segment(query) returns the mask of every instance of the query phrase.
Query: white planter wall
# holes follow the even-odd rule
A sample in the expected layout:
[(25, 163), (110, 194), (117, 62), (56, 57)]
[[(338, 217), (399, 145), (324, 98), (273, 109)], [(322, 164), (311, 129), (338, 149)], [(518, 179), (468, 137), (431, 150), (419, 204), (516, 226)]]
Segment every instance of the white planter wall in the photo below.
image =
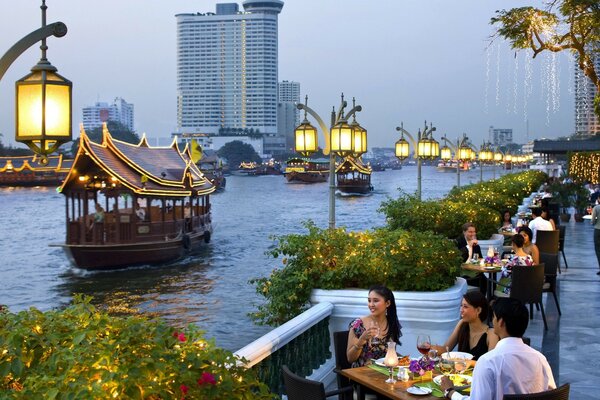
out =
[[(394, 292), (399, 320), (402, 325), (402, 345), (397, 350), (404, 355), (409, 354), (415, 357), (420, 355), (416, 349), (416, 337), (421, 333), (430, 335), (433, 343), (443, 344), (454, 328), (459, 318), (461, 299), (467, 288), (466, 281), (462, 278), (457, 278), (455, 285), (448, 289), (436, 292)], [(323, 302), (327, 302), (335, 305), (330, 320), (330, 332), (348, 330), (348, 325), (354, 318), (361, 317), (369, 314), (367, 303), (368, 290), (361, 289), (328, 290), (316, 289), (312, 291), (310, 302), (314, 305)]]

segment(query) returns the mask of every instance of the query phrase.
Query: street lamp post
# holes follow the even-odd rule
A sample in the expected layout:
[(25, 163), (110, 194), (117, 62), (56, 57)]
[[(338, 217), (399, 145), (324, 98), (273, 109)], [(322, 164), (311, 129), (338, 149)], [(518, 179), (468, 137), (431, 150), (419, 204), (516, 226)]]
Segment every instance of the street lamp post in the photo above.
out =
[(481, 147), (478, 156), (480, 172), (480, 184), (483, 180), (483, 167), (486, 162), (492, 161), (494, 156), (492, 151), (491, 150), (491, 144), (489, 143), (484, 142)]
[(417, 159), (417, 169), (418, 173), (417, 178), (417, 197), (420, 201), (422, 197), (421, 179), (422, 181), (422, 159), (433, 159), (439, 157), (439, 143), (433, 139), (433, 132), (437, 129), (430, 124), (428, 128), (426, 120), (423, 131), (419, 130), (417, 134), (417, 140), (407, 131), (403, 127), (403, 122), (400, 127), (396, 127), (397, 131), (401, 132), (401, 138), (395, 143), (395, 155), (401, 161), (408, 157), (410, 152), (409, 142), (404, 138), (404, 134), (408, 137), (413, 147), (415, 155)]
[(0, 59), (0, 81), (13, 62), (26, 50), (41, 40), (41, 57), (38, 63), (31, 69), (31, 73), (20, 80), (16, 82), (16, 130), (15, 139), (26, 144), (37, 154), (41, 155), (40, 164), (48, 163), (47, 155), (53, 153), (61, 144), (71, 140), (72, 103), (71, 99), (72, 83), (58, 74), (56, 68), (46, 59), (46, 38), (51, 36), (62, 37), (67, 34), (67, 26), (62, 21), (46, 25), (46, 9), (45, 0), (42, 0), (42, 27), (25, 36), (10, 48)]
[(343, 157), (354, 154), (363, 154), (366, 150), (367, 132), (354, 120), (350, 125), (347, 120), (356, 113), (362, 111), (362, 106), (353, 104), (353, 108), (347, 114), (343, 114), (347, 104), (342, 93), (340, 106), (337, 113), (333, 110), (331, 114), (331, 124), (329, 130), (320, 116), (308, 106), (308, 96), (306, 96), (304, 104), (298, 102), (297, 109), (306, 111), (304, 121), (295, 129), (295, 150), (303, 155), (308, 156), (318, 150), (318, 138), (317, 131), (306, 118), (309, 113), (317, 122), (325, 138), (325, 147), (322, 154), (330, 156), (329, 175), (329, 229), (335, 229), (335, 169), (336, 155)]
[(504, 158), (504, 154), (501, 152), (499, 148), (496, 148), (496, 151), (494, 152), (493, 159), (493, 178), (495, 181), (496, 177), (496, 166), (498, 162), (503, 162)]
[(450, 140), (448, 140), (445, 135), (441, 138), (446, 144), (441, 151), (442, 159), (447, 160), (451, 160), (453, 151), (456, 159), (457, 175), (457, 187), (460, 188), (460, 162), (467, 162), (474, 158), (474, 152), (470, 146), (468, 137), (464, 133), (463, 136), (464, 137), (457, 139), (455, 146)]

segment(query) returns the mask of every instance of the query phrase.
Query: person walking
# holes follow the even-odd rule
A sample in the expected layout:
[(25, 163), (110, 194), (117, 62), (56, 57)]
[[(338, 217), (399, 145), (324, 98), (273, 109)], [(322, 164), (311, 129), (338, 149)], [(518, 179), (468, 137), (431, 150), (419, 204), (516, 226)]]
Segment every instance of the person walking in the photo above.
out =
[(600, 275), (600, 204), (593, 207), (591, 222), (594, 228), (594, 244), (595, 252), (597, 257), (599, 268), (597, 275)]

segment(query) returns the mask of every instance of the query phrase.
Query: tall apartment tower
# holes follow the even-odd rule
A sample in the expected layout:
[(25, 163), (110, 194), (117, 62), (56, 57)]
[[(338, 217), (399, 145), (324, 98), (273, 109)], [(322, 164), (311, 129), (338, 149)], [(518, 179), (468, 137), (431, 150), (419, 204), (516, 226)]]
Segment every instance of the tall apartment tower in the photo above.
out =
[(504, 128), (504, 129), (495, 128), (492, 126), (490, 126), (489, 131), (489, 139), (494, 145), (503, 146), (513, 143), (513, 130)]
[[(597, 92), (596, 87), (589, 78), (585, 76), (579, 68), (577, 61), (575, 61), (575, 111), (575, 134), (583, 136), (590, 136), (600, 134), (600, 121), (598, 117), (594, 112), (594, 98)], [(595, 55), (594, 60), (595, 70), (600, 73), (600, 55)]]
[(177, 14), (177, 115), (178, 129), (182, 132), (193, 132), (218, 134), (220, 128), (236, 128), (257, 130), (264, 134), (277, 134), (278, 34), (278, 16), (284, 4), (282, 0), (245, 0), (243, 4), (244, 12), (240, 12), (237, 3), (217, 3), (216, 12)]
[(294, 133), (295, 129), (300, 123), (300, 112), (296, 107), (296, 103), (300, 102), (300, 84), (297, 82), (289, 81), (283, 80), (285, 81), (279, 82), (278, 89), (279, 100), (278, 105), (278, 135), (285, 138), (285, 147), (287, 152), (293, 152), (295, 144)]
[(92, 106), (82, 107), (82, 119), (85, 130), (90, 130), (102, 126), (102, 122), (114, 121), (119, 122), (125, 126), (131, 131), (134, 131), (134, 107), (132, 103), (128, 103), (123, 99), (118, 97), (114, 99), (112, 104), (105, 102), (97, 102)]

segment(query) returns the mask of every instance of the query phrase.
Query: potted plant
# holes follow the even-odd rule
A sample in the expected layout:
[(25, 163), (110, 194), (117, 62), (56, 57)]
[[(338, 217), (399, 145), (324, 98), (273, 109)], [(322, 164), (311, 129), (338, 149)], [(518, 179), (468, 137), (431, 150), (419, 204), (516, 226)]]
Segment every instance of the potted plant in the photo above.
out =
[(565, 223), (570, 221), (571, 215), (568, 210), (573, 204), (573, 192), (572, 183), (564, 183), (556, 182), (552, 184), (551, 183), (550, 187), (554, 200), (559, 204), (560, 212), (560, 220)]
[(582, 185), (578, 184), (574, 184), (574, 193), (573, 197), (574, 201), (573, 205), (574, 205), (576, 213), (575, 214), (575, 222), (583, 222), (583, 217), (586, 213), (586, 209), (590, 203), (589, 198), (590, 194), (588, 190)]

